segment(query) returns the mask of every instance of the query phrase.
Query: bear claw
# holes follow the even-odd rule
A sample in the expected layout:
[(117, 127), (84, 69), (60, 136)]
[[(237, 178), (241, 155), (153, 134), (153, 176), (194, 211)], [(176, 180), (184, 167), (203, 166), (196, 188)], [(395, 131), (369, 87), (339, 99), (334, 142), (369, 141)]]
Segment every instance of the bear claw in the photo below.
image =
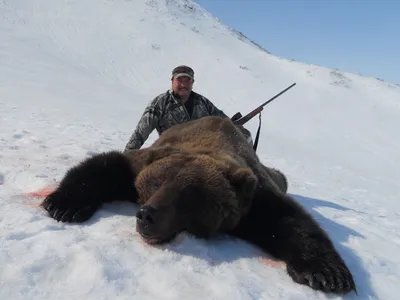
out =
[(54, 193), (46, 197), (42, 204), (42, 206), (49, 214), (52, 218), (59, 222), (66, 222), (73, 223), (71, 222), (79, 223), (83, 222), (89, 219), (94, 213), (97, 209), (97, 206), (91, 205), (77, 206), (76, 203), (68, 203), (71, 205), (76, 207), (67, 207), (68, 202), (60, 194)]
[(321, 261), (320, 262), (312, 261), (307, 261), (305, 262), (288, 264), (288, 274), (292, 277), (295, 282), (307, 285), (316, 290), (321, 290), (326, 292), (341, 293), (347, 293), (353, 290), (357, 292), (351, 273), (342, 263), (334, 262), (325, 263)]

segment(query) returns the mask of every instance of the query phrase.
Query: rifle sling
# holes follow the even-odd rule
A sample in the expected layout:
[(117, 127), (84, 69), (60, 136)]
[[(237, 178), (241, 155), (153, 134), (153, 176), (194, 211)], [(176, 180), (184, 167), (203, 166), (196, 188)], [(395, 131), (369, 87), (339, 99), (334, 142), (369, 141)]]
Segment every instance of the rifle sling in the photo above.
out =
[(256, 152), (258, 144), (260, 132), (261, 126), (261, 111), (259, 114), (259, 124), (255, 140), (253, 147), (253, 150)]

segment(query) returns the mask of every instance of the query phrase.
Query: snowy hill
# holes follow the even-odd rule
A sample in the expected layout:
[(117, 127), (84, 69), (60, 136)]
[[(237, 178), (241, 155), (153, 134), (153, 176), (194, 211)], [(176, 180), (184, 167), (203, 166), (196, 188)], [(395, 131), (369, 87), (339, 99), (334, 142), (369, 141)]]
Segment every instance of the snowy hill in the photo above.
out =
[[(400, 291), (400, 205), (398, 199), (400, 188), (400, 139), (397, 131), (400, 127), (400, 87), (374, 79), (283, 59), (272, 55), (227, 27), (190, 0), (78, 1), (8, 0), (0, 2), (0, 205), (0, 299), (318, 299), (343, 299), (320, 293), (294, 283), (283, 268), (262, 264), (260, 251), (243, 242), (226, 237), (207, 242), (183, 235), (171, 244), (160, 247), (145, 246), (134, 230), (136, 206), (108, 204), (90, 222), (80, 225), (59, 224), (34, 205), (40, 200), (25, 195), (62, 179), (66, 170), (84, 158), (98, 152), (113, 149), (123, 149), (148, 102), (170, 87), (170, 72), (177, 64), (189, 64), (196, 72), (195, 90), (205, 95), (230, 116), (239, 111), (244, 114), (294, 82), (296, 86), (266, 107), (262, 114), (262, 130), (258, 153), (265, 163), (280, 169), (288, 176), (290, 193), (313, 214), (330, 235), (354, 275), (359, 294), (348, 294), (344, 299), (397, 299)], [(255, 118), (245, 125), (255, 136), (259, 118)], [(149, 144), (157, 137), (155, 131), (145, 145)]]

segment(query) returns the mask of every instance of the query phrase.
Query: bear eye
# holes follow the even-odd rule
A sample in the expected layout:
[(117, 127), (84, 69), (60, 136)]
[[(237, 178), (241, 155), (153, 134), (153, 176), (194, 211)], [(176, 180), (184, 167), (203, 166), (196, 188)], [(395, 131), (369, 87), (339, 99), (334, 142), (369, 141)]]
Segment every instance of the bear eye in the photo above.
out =
[(159, 183), (154, 183), (153, 186), (155, 189), (159, 189), (160, 185)]

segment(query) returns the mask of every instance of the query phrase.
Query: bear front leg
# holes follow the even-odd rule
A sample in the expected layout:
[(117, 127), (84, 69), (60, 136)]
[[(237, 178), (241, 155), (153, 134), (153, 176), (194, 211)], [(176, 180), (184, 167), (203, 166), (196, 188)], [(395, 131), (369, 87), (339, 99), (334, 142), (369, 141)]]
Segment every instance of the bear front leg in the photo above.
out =
[(96, 155), (85, 160), (68, 170), (57, 189), (45, 198), (41, 205), (49, 214), (53, 218), (58, 221), (67, 222), (83, 222), (89, 219), (99, 208), (103, 203), (118, 200), (136, 201), (137, 197), (136, 191), (134, 185), (135, 175), (128, 159), (119, 152), (113, 151)]
[(327, 235), (310, 215), (288, 195), (280, 194), (260, 188), (256, 193), (251, 209), (231, 234), (258, 246), (276, 258), (286, 262), (288, 273), (296, 283), (307, 285), (314, 289), (334, 293), (347, 293), (356, 289), (352, 275)]

